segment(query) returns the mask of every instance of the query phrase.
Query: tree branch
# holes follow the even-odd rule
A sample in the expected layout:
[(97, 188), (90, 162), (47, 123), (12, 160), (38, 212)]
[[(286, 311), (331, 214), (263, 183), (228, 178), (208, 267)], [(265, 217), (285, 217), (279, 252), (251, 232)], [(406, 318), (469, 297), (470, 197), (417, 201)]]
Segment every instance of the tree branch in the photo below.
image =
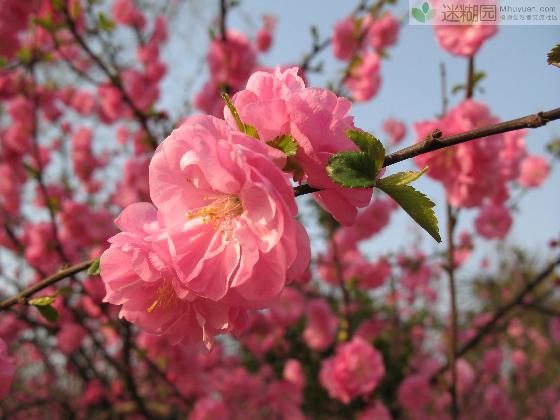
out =
[[(551, 110), (529, 115), (500, 123), (481, 127), (468, 131), (446, 137), (440, 138), (441, 132), (435, 132), (423, 141), (397, 151), (386, 156), (383, 167), (389, 166), (414, 157), (420, 155), (437, 150), (465, 142), (494, 135), (526, 128), (538, 128), (543, 126), (552, 121), (560, 119), (560, 108), (556, 108)], [(321, 188), (315, 188), (305, 183), (294, 188), (294, 193), (296, 197), (310, 193), (321, 191)]]
[(80, 272), (87, 270), (94, 260), (88, 260), (59, 271), (55, 273), (36, 284), (25, 289), (16, 295), (1, 302), (0, 303), (0, 310), (4, 310), (20, 302), (26, 302), (26, 300), (34, 294), (62, 280), (72, 276)]

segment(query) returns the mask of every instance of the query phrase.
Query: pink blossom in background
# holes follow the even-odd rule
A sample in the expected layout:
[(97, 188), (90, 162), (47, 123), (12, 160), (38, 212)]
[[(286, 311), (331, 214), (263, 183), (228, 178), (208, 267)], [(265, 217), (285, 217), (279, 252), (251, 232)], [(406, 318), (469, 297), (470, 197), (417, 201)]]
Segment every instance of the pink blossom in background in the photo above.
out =
[(146, 19), (144, 16), (136, 6), (134, 0), (117, 0), (113, 3), (112, 10), (113, 16), (116, 22), (124, 25), (133, 26), (138, 28), (142, 30), (146, 23)]
[(527, 156), (522, 161), (520, 167), (520, 173), (518, 181), (521, 186), (525, 188), (535, 188), (540, 186), (548, 176), (550, 169), (548, 161), (544, 158), (540, 156)]
[(554, 317), (550, 320), (549, 325), (549, 332), (551, 337), (555, 342), (560, 343), (560, 317)]
[(294, 359), (290, 359), (286, 361), (283, 370), (283, 379), (295, 385), (300, 388), (304, 387), (306, 382), (305, 375), (301, 364), (298, 360)]
[(397, 42), (400, 25), (398, 21), (390, 12), (386, 12), (379, 18), (371, 23), (368, 33), (368, 41), (375, 50), (381, 51), (393, 45)]
[[(234, 95), (233, 100), (242, 121), (256, 128), (260, 140), (269, 141), (284, 135), (292, 135), (298, 144), (298, 149), (294, 160), (303, 170), (303, 176), (311, 186), (323, 190), (312, 195), (319, 204), (342, 224), (351, 224), (355, 219), (358, 207), (364, 207), (370, 202), (372, 190), (343, 188), (336, 184), (329, 178), (325, 169), (329, 159), (335, 153), (345, 150), (357, 150), (356, 146), (347, 138), (346, 131), (353, 128), (353, 118), (349, 113), (352, 105), (347, 99), (338, 97), (328, 90), (316, 88), (306, 88), (303, 80), (298, 74), (298, 68), (283, 69), (277, 68), (273, 73), (265, 72), (256, 72), (250, 78), (245, 89)], [(224, 112), (226, 120), (232, 129), (237, 129), (237, 125), (227, 107)], [(298, 182), (303, 179), (294, 174)]]
[(234, 86), (238, 86), (244, 83), (248, 79), (256, 64), (256, 53), (246, 36), (242, 33), (234, 30), (227, 31), (225, 40), (218, 36), (214, 38), (211, 42), (207, 57), (207, 61), (209, 66), (211, 80), (217, 84), (224, 84)]
[(267, 52), (272, 44), (273, 36), (272, 34), (275, 28), (276, 24), (276, 17), (268, 15), (267, 16), (263, 16), (262, 21), (263, 25), (261, 29), (257, 32), (256, 39), (256, 47), (259, 52)]
[(503, 239), (509, 231), (513, 222), (510, 212), (506, 207), (490, 203), (482, 207), (478, 215), (475, 220), (475, 227), (478, 234), (487, 239)]
[(392, 118), (389, 118), (384, 121), (383, 126), (383, 130), (389, 137), (389, 145), (398, 145), (402, 141), (406, 134), (406, 127), (403, 122)]
[(484, 407), (489, 416), (506, 420), (514, 419), (516, 414), (512, 403), (505, 391), (499, 385), (493, 384), (486, 388), (484, 395)]
[(350, 60), (358, 50), (359, 45), (358, 42), (360, 35), (360, 23), (353, 16), (349, 16), (337, 22), (334, 27), (332, 42), (333, 53), (336, 58), (340, 60)]
[(58, 345), (60, 349), (64, 354), (69, 355), (73, 353), (80, 345), (87, 333), (85, 329), (81, 326), (75, 323), (66, 322), (62, 325), (61, 329), (57, 334)]
[(210, 396), (207, 397), (197, 400), (192, 410), (189, 414), (188, 420), (225, 420), (229, 419), (227, 408), (221, 399)]
[(1, 337), (0, 340), (0, 398), (4, 398), (9, 392), (14, 375), (15, 371), (15, 359), (8, 356), (7, 349), (7, 345)]
[[(429, 167), (428, 176), (439, 181), (444, 185), (449, 202), (454, 206), (467, 207), (476, 207), (482, 204), (485, 198), (490, 198), (497, 202), (503, 202), (507, 195), (508, 191), (506, 182), (510, 179), (509, 173), (515, 172), (522, 146), (517, 138), (517, 149), (515, 153), (501, 154), (502, 147), (507, 138), (502, 135), (494, 135), (472, 142), (463, 143), (456, 146), (421, 155), (413, 158), (419, 168)], [(434, 120), (418, 122), (414, 126), (417, 136), (416, 142), (421, 141), (437, 127), (447, 136), (466, 131), (485, 125), (496, 123), (500, 120), (492, 116), (488, 107), (480, 102), (469, 99), (464, 101), (450, 111), (439, 120)]]
[(399, 386), (398, 391), (398, 400), (401, 406), (411, 413), (411, 415), (418, 415), (432, 400), (432, 390), (430, 386), (429, 381), (424, 375), (417, 374), (415, 375), (410, 375), (403, 380)]
[(341, 344), (337, 347), (335, 355), (323, 361), (320, 373), (320, 381), (322, 386), (326, 388), (330, 396), (346, 404), (350, 403), (352, 399), (369, 393), (375, 389), (385, 374), (385, 368), (382, 356), (378, 351), (360, 337), (354, 337), (350, 342)]
[(356, 420), (393, 420), (389, 410), (387, 408), (381, 401), (377, 400), (373, 404), (369, 406), (358, 414)]
[(298, 321), (301, 316), (303, 316), (305, 307), (305, 298), (297, 289), (290, 287), (286, 287), (271, 308), (271, 316), (279, 324), (287, 327), (292, 325)]
[(349, 75), (345, 81), (345, 85), (350, 92), (354, 100), (360, 102), (368, 101), (375, 96), (381, 84), (380, 69), (380, 60), (378, 54), (374, 52), (362, 54), (357, 65), (352, 67)]
[(467, 231), (462, 231), (459, 235), (458, 241), (455, 248), (454, 253), (454, 262), (457, 267), (461, 266), (470, 256), (474, 248), (474, 245), (472, 237)]
[(336, 317), (332, 312), (328, 304), (325, 300), (317, 298), (308, 301), (307, 306), (307, 323), (303, 333), (304, 340), (309, 347), (318, 351), (322, 351), (329, 347), (334, 341), (338, 325), (338, 321)]

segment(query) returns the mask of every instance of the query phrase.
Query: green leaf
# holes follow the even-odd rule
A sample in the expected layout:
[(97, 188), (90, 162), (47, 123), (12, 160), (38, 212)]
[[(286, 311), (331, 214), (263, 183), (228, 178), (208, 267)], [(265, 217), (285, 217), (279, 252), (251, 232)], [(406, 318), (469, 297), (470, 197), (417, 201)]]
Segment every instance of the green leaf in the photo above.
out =
[(387, 177), (377, 181), (377, 187), (393, 198), (412, 218), (438, 242), (442, 242), (439, 232), (438, 222), (432, 207), (436, 205), (426, 196), (407, 184), (413, 180), (418, 178), (425, 170), (418, 174), (412, 175), (410, 172), (400, 173)]
[(547, 62), (549, 65), (553, 65), (559, 67), (560, 67), (560, 44), (557, 44), (547, 55)]
[(110, 32), (114, 30), (116, 24), (103, 13), (99, 11), (98, 16), (98, 20), (100, 29), (104, 31)]
[(457, 84), (452, 87), (451, 93), (454, 94), (455, 94), (465, 89), (465, 86), (462, 84)]
[(385, 150), (383, 144), (374, 136), (364, 131), (354, 130), (349, 130), (346, 134), (349, 139), (363, 152), (368, 156), (375, 169), (375, 174), (377, 174), (382, 168), (385, 156)]
[(28, 304), (35, 306), (48, 306), (52, 304), (56, 300), (56, 296), (43, 296), (35, 298), (29, 300)]
[(91, 276), (95, 276), (100, 274), (100, 259), (98, 258), (94, 260), (90, 266), (87, 271), (87, 274)]
[(56, 309), (49, 305), (45, 305), (47, 306), (36, 306), (42, 316), (48, 321), (52, 323), (56, 322), (58, 319), (59, 315)]
[(426, 2), (424, 2), (421, 7), (422, 10), (424, 14), (427, 14), (430, 9), (430, 7), (428, 3)]
[(420, 9), (416, 8), (412, 8), (411, 13), (414, 18), (418, 21), (422, 23), (425, 23), (425, 16), (423, 12)]
[(259, 139), (259, 137), (256, 128), (252, 126), (243, 123), (241, 119), (235, 106), (231, 100), (231, 97), (226, 92), (222, 92), (221, 96), (236, 122), (238, 128), (240, 132), (244, 133), (254, 138)]
[(288, 135), (279, 136), (272, 140), (266, 143), (270, 146), (280, 150), (287, 156), (292, 156), (296, 155), (297, 151), (298, 145), (296, 141), (293, 136), (288, 134)]
[(345, 187), (354, 188), (367, 188), (375, 185), (377, 172), (368, 155), (362, 152), (342, 152), (334, 155), (330, 158), (327, 168), (327, 172), (330, 178), (335, 182)]

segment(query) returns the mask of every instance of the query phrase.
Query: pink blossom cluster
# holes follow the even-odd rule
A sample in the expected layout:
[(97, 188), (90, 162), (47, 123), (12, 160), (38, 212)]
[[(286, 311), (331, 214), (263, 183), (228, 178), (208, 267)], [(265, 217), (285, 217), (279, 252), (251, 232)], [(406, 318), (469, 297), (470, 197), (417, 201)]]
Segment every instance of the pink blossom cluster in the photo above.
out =
[(335, 24), (332, 42), (333, 54), (338, 60), (347, 61), (348, 65), (347, 73), (344, 79), (344, 85), (349, 91), (353, 99), (360, 102), (367, 101), (374, 97), (378, 91), (381, 83), (380, 71), (381, 67), (381, 60), (380, 56), (384, 54), (387, 48), (396, 44), (399, 30), (399, 22), (389, 11), (380, 16), (374, 15), (369, 12), (360, 18), (353, 14), (339, 21)]

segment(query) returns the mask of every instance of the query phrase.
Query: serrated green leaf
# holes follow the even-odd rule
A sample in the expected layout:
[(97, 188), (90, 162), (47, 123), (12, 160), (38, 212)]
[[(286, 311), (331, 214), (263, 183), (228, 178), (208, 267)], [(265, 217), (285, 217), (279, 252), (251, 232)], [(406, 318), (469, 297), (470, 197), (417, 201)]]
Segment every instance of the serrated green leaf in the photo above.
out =
[(547, 55), (547, 62), (549, 65), (553, 65), (559, 67), (560, 67), (560, 44), (557, 44)]
[(375, 175), (379, 172), (383, 165), (385, 154), (385, 150), (383, 144), (374, 136), (364, 131), (356, 130), (349, 130), (346, 134), (349, 139), (363, 152), (367, 155), (375, 169)]
[[(429, 198), (409, 185), (403, 184), (402, 181), (396, 181), (396, 178), (388, 177), (377, 181), (377, 187), (393, 198), (412, 218), (438, 242), (442, 242), (439, 232), (438, 221), (432, 208), (436, 205)], [(407, 179), (408, 175), (404, 175), (401, 179)]]
[(94, 260), (90, 266), (87, 271), (87, 274), (91, 276), (95, 276), (100, 274), (100, 259), (98, 258)]
[(367, 188), (375, 185), (377, 172), (369, 157), (364, 152), (342, 152), (333, 155), (329, 161), (327, 168), (327, 172), (330, 178), (335, 182), (345, 187), (354, 188)]
[(49, 305), (45, 305), (47, 306), (36, 306), (42, 316), (48, 321), (52, 323), (56, 322), (58, 319), (59, 315), (57, 310), (51, 306)]
[(429, 167), (426, 167), (420, 171), (413, 171), (399, 172), (395, 174), (386, 177), (381, 179), (386, 183), (397, 185), (407, 185), (421, 177), (425, 173), (426, 173)]
[(422, 23), (425, 23), (425, 16), (421, 9), (416, 8), (412, 8), (411, 13), (414, 18), (418, 21)]
[(297, 151), (298, 145), (296, 141), (293, 136), (288, 134), (288, 135), (279, 136), (272, 140), (266, 143), (270, 146), (280, 150), (287, 156), (292, 156), (296, 155)]
[(35, 298), (29, 300), (28, 304), (35, 306), (47, 306), (52, 304), (56, 300), (56, 296), (43, 296)]

